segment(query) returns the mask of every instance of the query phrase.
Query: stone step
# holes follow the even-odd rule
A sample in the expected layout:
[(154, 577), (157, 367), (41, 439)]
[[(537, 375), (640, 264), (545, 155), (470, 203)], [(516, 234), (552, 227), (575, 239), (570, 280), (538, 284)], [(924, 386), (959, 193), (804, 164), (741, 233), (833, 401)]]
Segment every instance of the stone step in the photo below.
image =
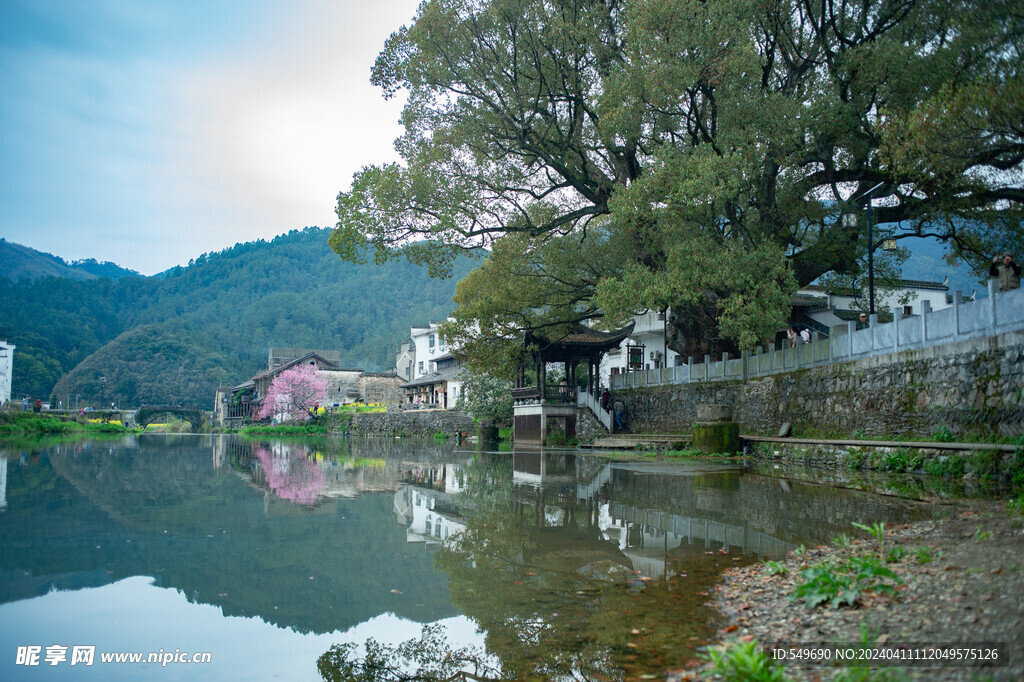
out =
[(693, 438), (690, 434), (613, 434), (595, 440), (589, 447), (596, 448), (630, 449), (645, 446), (663, 446), (683, 442), (689, 444)]

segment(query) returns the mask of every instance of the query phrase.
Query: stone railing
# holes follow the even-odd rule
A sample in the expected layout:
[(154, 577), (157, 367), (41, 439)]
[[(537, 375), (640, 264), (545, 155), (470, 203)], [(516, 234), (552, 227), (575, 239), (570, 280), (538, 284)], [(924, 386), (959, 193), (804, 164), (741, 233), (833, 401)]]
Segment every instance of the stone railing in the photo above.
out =
[(729, 358), (725, 353), (719, 361), (705, 355), (703, 363), (695, 363), (691, 356), (685, 365), (611, 375), (611, 389), (616, 389), (710, 381), (739, 380), (940, 345), (962, 340), (1024, 330), (1024, 289), (998, 293), (996, 280), (989, 280), (988, 298), (964, 302), (959, 291), (954, 293), (952, 307), (932, 312), (928, 302), (924, 301), (922, 315), (903, 317), (901, 309), (896, 308), (893, 322), (878, 324), (876, 315), (872, 316), (868, 327), (858, 330), (855, 321), (833, 329), (833, 335), (789, 348), (767, 348), (744, 352), (740, 358)]

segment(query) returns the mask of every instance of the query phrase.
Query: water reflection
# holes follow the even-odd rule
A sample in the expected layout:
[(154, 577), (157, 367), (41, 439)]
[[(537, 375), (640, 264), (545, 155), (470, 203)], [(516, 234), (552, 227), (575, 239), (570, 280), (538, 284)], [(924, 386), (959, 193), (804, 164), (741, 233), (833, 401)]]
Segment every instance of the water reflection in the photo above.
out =
[[(0, 603), (32, 600), (52, 590), (117, 589), (129, 578), (143, 576), (157, 588), (176, 590), (191, 604), (216, 606), (228, 633), (230, 616), (243, 616), (309, 635), (350, 631), (389, 614), (414, 623), (431, 623), (462, 615), (474, 622), (505, 677), (612, 679), (655, 673), (683, 663), (715, 632), (715, 616), (705, 604), (725, 568), (778, 556), (799, 544), (821, 544), (850, 529), (850, 522), (900, 521), (925, 513), (922, 507), (890, 497), (784, 481), (717, 464), (654, 465), (621, 463), (564, 452), (475, 453), (455, 450), (451, 444), (387, 439), (248, 440), (234, 437), (152, 436), (118, 441), (7, 447), (2, 462), (0, 533)], [(155, 610), (147, 616), (158, 620), (168, 616)]]

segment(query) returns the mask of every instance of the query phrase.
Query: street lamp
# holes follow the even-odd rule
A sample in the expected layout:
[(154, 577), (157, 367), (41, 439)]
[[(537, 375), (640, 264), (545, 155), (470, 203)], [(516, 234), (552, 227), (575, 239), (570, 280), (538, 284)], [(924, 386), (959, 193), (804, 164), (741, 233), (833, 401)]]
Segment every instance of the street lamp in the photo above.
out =
[[(851, 202), (861, 198), (866, 200), (865, 212), (867, 225), (868, 259), (869, 294), (869, 314), (875, 314), (874, 278), (873, 257), (874, 248), (871, 215), (871, 194), (881, 187), (886, 183), (879, 183), (857, 197), (851, 199)], [(841, 217), (841, 224), (844, 229), (856, 229), (858, 225), (858, 214), (853, 212), (844, 212)]]

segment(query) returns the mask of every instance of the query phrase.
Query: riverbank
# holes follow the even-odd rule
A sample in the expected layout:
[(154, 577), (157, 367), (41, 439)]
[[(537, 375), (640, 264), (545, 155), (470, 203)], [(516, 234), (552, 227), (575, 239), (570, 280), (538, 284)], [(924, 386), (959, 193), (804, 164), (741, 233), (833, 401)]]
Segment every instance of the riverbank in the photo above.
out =
[[(939, 679), (948, 680), (1024, 680), (1024, 496), (1011, 502), (965, 501), (942, 507), (939, 518), (896, 527), (872, 527), (873, 535), (856, 528), (830, 545), (792, 553), (783, 560), (728, 570), (715, 596), (714, 606), (723, 617), (717, 646), (733, 652), (724, 659), (741, 665), (740, 647), (758, 643), (757, 652), (762, 653), (764, 642), (831, 642), (887, 645), (954, 643), (968, 644), (1003, 643), (999, 654), (1006, 657), (1006, 667), (885, 668), (785, 667), (780, 677), (739, 673), (734, 679), (867, 680)], [(675, 681), (699, 679), (711, 672), (711, 665), (675, 671), (668, 678)], [(860, 581), (836, 588), (847, 575), (843, 568), (858, 565)], [(806, 595), (827, 600), (822, 604), (808, 609)], [(832, 607), (831, 598), (853, 604)], [(883, 569), (890, 570), (895, 578), (889, 578)]]
[(86, 434), (118, 434), (138, 432), (127, 428), (119, 421), (90, 420), (81, 416), (77, 418), (61, 415), (3, 410), (0, 414), (0, 436), (7, 437), (33, 435)]

